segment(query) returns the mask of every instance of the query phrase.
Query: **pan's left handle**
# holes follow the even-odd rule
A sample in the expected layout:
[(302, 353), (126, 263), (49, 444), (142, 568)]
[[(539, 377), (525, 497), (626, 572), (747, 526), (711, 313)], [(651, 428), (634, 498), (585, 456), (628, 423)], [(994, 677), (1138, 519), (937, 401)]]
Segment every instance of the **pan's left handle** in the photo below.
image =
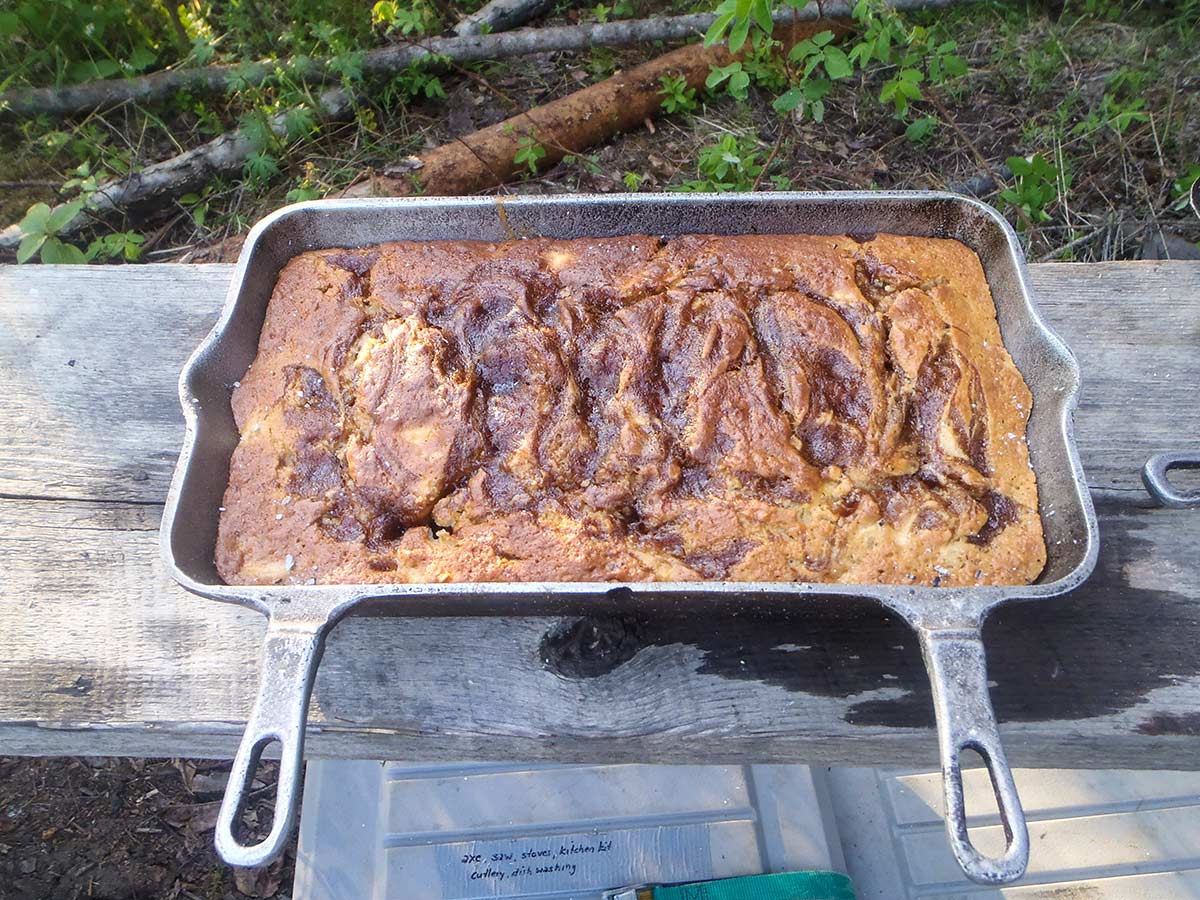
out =
[[(1028, 831), (1017, 790), (1001, 744), (988, 689), (984, 648), (979, 629), (921, 629), (920, 634), (923, 654), (932, 684), (946, 806), (946, 827), (951, 848), (963, 872), (974, 881), (985, 884), (1002, 884), (1019, 879), (1027, 867), (1029, 855)], [(987, 857), (975, 848), (968, 833), (961, 762), (962, 750), (975, 750), (987, 766), (1006, 838), (1006, 849), (1000, 857)]]
[[(281, 620), (273, 616), (269, 622), (263, 652), (258, 695), (234, 762), (216, 825), (216, 850), (227, 864), (242, 867), (260, 867), (270, 862), (283, 851), (290, 833), (299, 796), (307, 714), (311, 692), (329, 622), (323, 619)], [(264, 839), (253, 845), (243, 844), (235, 834), (263, 750), (275, 740), (280, 743), (280, 765), (272, 827)]]

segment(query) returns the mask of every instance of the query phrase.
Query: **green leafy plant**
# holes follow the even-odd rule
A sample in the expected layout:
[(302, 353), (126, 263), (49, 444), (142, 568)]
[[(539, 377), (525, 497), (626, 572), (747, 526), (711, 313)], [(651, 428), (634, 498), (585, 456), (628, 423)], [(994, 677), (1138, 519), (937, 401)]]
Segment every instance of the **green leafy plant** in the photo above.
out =
[(933, 132), (938, 124), (937, 119), (931, 116), (924, 116), (914, 120), (907, 125), (905, 132), (906, 138), (913, 143), (919, 143), (927, 139)]
[(615, 50), (608, 47), (592, 47), (585, 64), (588, 71), (594, 78), (607, 78), (615, 72), (619, 65), (619, 59)]
[(1013, 173), (1015, 183), (999, 195), (1007, 208), (1015, 209), (1018, 213), (1018, 228), (1023, 231), (1029, 223), (1035, 224), (1048, 221), (1050, 217), (1045, 208), (1058, 198), (1060, 184), (1069, 188), (1070, 178), (1038, 153), (1029, 158), (1013, 156), (1007, 159), (1006, 164)]
[(723, 85), (727, 93), (740, 102), (744, 102), (748, 97), (748, 90), (750, 83), (750, 76), (744, 69), (741, 62), (736, 61), (724, 67), (712, 66), (705, 82), (707, 89), (714, 90)]
[(757, 141), (751, 138), (726, 134), (717, 143), (702, 148), (698, 155), (698, 173), (701, 178), (686, 182), (677, 189), (692, 192), (738, 191), (750, 191), (764, 168), (759, 159), (761, 148)]
[(1122, 67), (1106, 79), (1105, 90), (1098, 107), (1091, 108), (1085, 117), (1071, 129), (1072, 136), (1092, 136), (1107, 127), (1121, 137), (1134, 123), (1144, 123), (1149, 121), (1144, 91), (1150, 78), (1150, 71)]
[(637, 192), (647, 176), (630, 171), (626, 171), (622, 176), (622, 180), (626, 188), (632, 192)]
[[(824, 120), (826, 99), (836, 81), (849, 78), (856, 70), (878, 69), (892, 70), (880, 89), (879, 100), (899, 118), (907, 121), (913, 103), (923, 100), (922, 83), (941, 85), (966, 74), (967, 64), (957, 53), (957, 43), (946, 38), (944, 29), (907, 24), (884, 0), (857, 0), (852, 11), (861, 33), (848, 50), (837, 45), (830, 30), (798, 43), (789, 53), (786, 66), (779, 63), (778, 43), (771, 38), (777, 0), (722, 0), (715, 10), (716, 18), (705, 38), (706, 46), (727, 38), (730, 49), (740, 53), (749, 41), (751, 49), (738, 61), (711, 70), (705, 85), (711, 90), (721, 87), (738, 101), (745, 101), (752, 82), (778, 95), (772, 106), (781, 114), (796, 114), (818, 121)], [(911, 141), (925, 140), (937, 126), (937, 118), (922, 115), (908, 125), (906, 133)], [(787, 5), (804, 6), (803, 0), (781, 0)]]
[(135, 261), (140, 258), (145, 237), (135, 231), (113, 232), (91, 242), (85, 256), (87, 261), (107, 259), (123, 259), (127, 261)]
[(107, 173), (101, 171), (93, 173), (90, 162), (85, 161), (73, 170), (73, 177), (67, 180), (63, 185), (62, 190), (66, 192), (78, 190), (85, 201), (89, 201), (99, 188), (99, 184), (107, 177)]
[(1171, 188), (1171, 195), (1174, 202), (1172, 209), (1183, 210), (1190, 204), (1192, 194), (1196, 189), (1197, 182), (1200, 182), (1200, 163), (1191, 163), (1183, 175), (1173, 181)]
[(601, 3), (594, 6), (592, 12), (597, 21), (601, 23), (606, 23), (612, 18), (628, 17), (634, 13), (632, 5), (628, 0), (618, 0), (615, 4), (611, 6)]
[[(917, 25), (909, 27), (893, 9), (881, 0), (858, 0), (852, 14), (862, 29), (862, 35), (846, 56), (862, 72), (876, 65), (897, 70), (880, 86), (879, 101), (886, 106), (891, 106), (897, 118), (906, 119), (913, 104), (924, 99), (921, 84), (941, 85), (968, 74), (967, 64), (957, 53), (956, 41), (945, 39), (940, 30)], [(905, 134), (912, 142), (926, 139), (936, 127), (937, 119), (925, 116), (909, 124)]]
[(57, 235), (84, 208), (85, 200), (81, 197), (53, 209), (45, 203), (38, 203), (30, 207), (18, 226), (23, 236), (17, 252), (17, 263), (26, 263), (40, 252), (40, 258), (43, 263), (84, 263), (88, 261), (82, 250), (60, 239)]
[(831, 31), (825, 31), (798, 43), (789, 51), (789, 61), (797, 66), (799, 73), (799, 81), (774, 101), (773, 108), (783, 115), (799, 108), (801, 116), (809, 115), (814, 121), (822, 122), (824, 118), (824, 99), (831, 89), (833, 81), (849, 77), (853, 72), (853, 67), (847, 55), (843, 50), (832, 43), (834, 36)]
[(439, 17), (433, 5), (423, 0), (410, 0), (410, 2), (395, 2), (395, 0), (379, 0), (372, 8), (372, 24), (382, 25), (386, 31), (399, 33), (404, 36), (415, 35), (419, 36), (434, 32), (439, 24)]
[(252, 154), (247, 158), (244, 168), (245, 175), (253, 181), (264, 183), (268, 182), (280, 173), (278, 161), (269, 153), (260, 151)]
[(776, 95), (790, 85), (790, 77), (786, 60), (781, 51), (783, 45), (778, 41), (762, 37), (750, 51), (742, 54), (743, 70), (750, 76), (751, 82), (766, 91)]
[(773, 29), (771, 0), (723, 0), (715, 10), (716, 18), (703, 39), (705, 46), (711, 46), (721, 40), (728, 34), (728, 45), (731, 52), (737, 53), (742, 49), (750, 35), (752, 26), (756, 27), (761, 33), (769, 36)]
[(292, 203), (319, 199), (324, 193), (324, 188), (319, 179), (314, 165), (310, 162), (306, 165), (304, 174), (296, 179), (295, 186), (286, 193), (285, 198), (287, 202)]
[(599, 163), (599, 157), (595, 154), (583, 154), (581, 155), (569, 154), (562, 157), (562, 162), (567, 165), (577, 165), (585, 171), (593, 175), (598, 175), (602, 174), (603, 170)]
[(185, 194), (179, 198), (179, 204), (185, 208), (192, 220), (194, 225), (199, 231), (203, 232), (205, 228), (210, 209), (210, 198), (212, 186), (208, 184), (200, 194), (192, 193)]
[(686, 78), (682, 75), (674, 76), (665, 74), (660, 77), (661, 88), (658, 93), (663, 97), (662, 107), (666, 113), (689, 112), (695, 109), (697, 105), (695, 89), (688, 87)]
[(907, 68), (902, 70), (894, 77), (885, 82), (881, 89), (879, 98), (882, 103), (892, 105), (897, 116), (902, 117), (906, 114), (910, 103), (922, 99), (920, 84), (924, 79), (924, 75), (919, 69)]
[(518, 148), (514, 156), (514, 164), (527, 166), (530, 174), (536, 173), (539, 161), (546, 156), (546, 149), (530, 135), (523, 135), (518, 142)]

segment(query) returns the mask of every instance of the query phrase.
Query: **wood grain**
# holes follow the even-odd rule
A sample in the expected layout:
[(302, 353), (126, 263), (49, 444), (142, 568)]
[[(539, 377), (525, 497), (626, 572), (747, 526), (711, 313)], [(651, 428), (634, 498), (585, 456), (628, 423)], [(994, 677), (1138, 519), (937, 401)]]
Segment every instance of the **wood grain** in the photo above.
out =
[[(181, 364), (216, 317), (230, 267), (147, 266), (78, 271), (69, 267), (0, 268), (0, 497), (0, 658), (0, 753), (232, 754), (254, 694), (263, 621), (257, 614), (188, 595), (164, 575), (157, 546), (157, 519), (182, 429), (174, 383)], [(925, 765), (935, 760), (929, 695), (915, 642), (904, 626), (865, 604), (849, 602), (713, 623), (682, 618), (350, 619), (333, 631), (317, 683), (310, 723), (313, 755), (389, 758), (716, 761), (742, 760)], [(1045, 314), (1080, 357), (1086, 390), (1078, 419), (1081, 450), (1100, 512), (1103, 551), (1097, 573), (1083, 588), (1061, 601), (1002, 609), (986, 626), (994, 698), (1012, 761), (1018, 765), (1188, 768), (1200, 757), (1200, 512), (1152, 509), (1141, 490), (1137, 471), (1150, 451), (1200, 447), (1200, 417), (1193, 395), (1200, 375), (1200, 266), (1177, 263), (1122, 263), (1097, 266), (1035, 265), (1033, 274)]]

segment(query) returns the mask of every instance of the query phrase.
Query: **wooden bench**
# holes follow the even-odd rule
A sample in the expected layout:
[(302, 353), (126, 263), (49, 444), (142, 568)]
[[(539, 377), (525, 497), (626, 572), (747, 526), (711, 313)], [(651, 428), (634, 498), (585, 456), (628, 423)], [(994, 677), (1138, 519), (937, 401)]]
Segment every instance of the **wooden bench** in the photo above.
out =
[[(232, 267), (151, 265), (135, 267), (0, 267), (0, 753), (232, 756), (254, 697), (264, 619), (255, 613), (188, 595), (164, 574), (158, 550), (158, 521), (183, 429), (175, 385), (182, 362), (215, 321)], [(332, 633), (316, 685), (310, 717), (309, 754), (332, 757), (628, 761), (795, 761), (849, 765), (934, 764), (931, 701), (915, 638), (903, 625), (862, 602), (820, 607), (802, 603), (777, 617), (729, 620), (624, 618), (349, 619)], [(1138, 474), (1149, 454), (1166, 449), (1200, 449), (1200, 263), (1146, 262), (1031, 267), (1042, 310), (1079, 357), (1086, 382), (1077, 421), (1083, 461), (1100, 516), (1101, 554), (1096, 574), (1068, 598), (1000, 609), (985, 630), (996, 707), (1014, 766), (1196, 768), (1200, 762), (1200, 511), (1154, 509)]]

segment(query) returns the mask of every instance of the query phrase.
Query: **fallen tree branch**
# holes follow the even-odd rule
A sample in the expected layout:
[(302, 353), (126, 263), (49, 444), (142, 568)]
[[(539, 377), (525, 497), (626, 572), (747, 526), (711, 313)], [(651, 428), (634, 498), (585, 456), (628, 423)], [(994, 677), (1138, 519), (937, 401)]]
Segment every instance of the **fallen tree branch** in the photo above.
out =
[(549, 10), (553, 5), (553, 0), (492, 0), (477, 11), (463, 18), (453, 29), (456, 35), (462, 36), (509, 30), (524, 24)]
[[(148, 166), (140, 172), (104, 183), (93, 195), (91, 205), (57, 232), (59, 237), (70, 237), (86, 227), (91, 217), (100, 217), (109, 212), (164, 196), (173, 196), (206, 183), (219, 174), (240, 169), (256, 148), (243, 130), (238, 129), (165, 161)], [(353, 101), (347, 92), (340, 90), (330, 90), (320, 95), (316, 102), (318, 116), (323, 122), (343, 117), (350, 109)], [(17, 224), (0, 231), (0, 249), (13, 249), (20, 243), (21, 233)], [(272, 132), (281, 137), (286, 136), (286, 113), (281, 113), (269, 119), (267, 123)]]
[[(430, 39), (421, 44), (389, 46), (366, 51), (361, 62), (364, 75), (391, 74), (429, 56), (445, 56), (460, 63), (541, 53), (587, 49), (593, 46), (616, 46), (661, 40), (676, 40), (703, 34), (716, 18), (712, 13), (695, 14), (604, 23), (524, 29), (484, 35), (476, 34)], [(161, 71), (127, 79), (109, 79), (61, 88), (20, 89), (0, 94), (0, 110), (22, 116), (45, 115), (68, 116), (133, 101), (158, 102), (183, 89), (196, 94), (213, 93), (262, 83), (280, 68), (309, 81), (318, 82), (335, 77), (327, 60), (291, 61), (281, 60)], [(783, 6), (776, 13), (777, 23), (811, 21), (823, 16), (815, 1), (799, 11)], [(893, 9), (904, 10), (950, 6), (968, 0), (892, 0)], [(821, 3), (825, 18), (850, 17), (853, 3), (843, 0)]]
[[(715, 18), (710, 13), (645, 20), (632, 20), (595, 25), (521, 30), (505, 33), (431, 40), (422, 46), (390, 47), (368, 53), (378, 71), (392, 71), (432, 55), (445, 55), (458, 62), (522, 55), (528, 53), (580, 49), (599, 44), (615, 45), (693, 36), (704, 31)], [(220, 174), (239, 170), (257, 148), (243, 129), (237, 129), (170, 159), (149, 166), (137, 173), (105, 183), (96, 192), (91, 207), (68, 222), (57, 234), (69, 238), (86, 227), (90, 218), (163, 196), (173, 196), (199, 186)], [(349, 91), (331, 88), (318, 96), (314, 111), (320, 123), (344, 117), (354, 103)], [(801, 10), (787, 10), (779, 16), (783, 24), (810, 22), (819, 17), (815, 2)], [(895, 9), (908, 9), (950, 5), (967, 0), (893, 0)], [(0, 250), (15, 250), (21, 239), (20, 229), (14, 224), (0, 232)], [(821, 4), (827, 15), (848, 18), (852, 4), (843, 0)], [(268, 119), (269, 129), (278, 136), (286, 135), (286, 112)], [(445, 52), (452, 43), (462, 51), (454, 55)], [(513, 151), (504, 167), (511, 167)]]
[[(578, 153), (617, 134), (641, 126), (662, 107), (661, 77), (683, 77), (691, 88), (702, 86), (712, 66), (725, 66), (737, 58), (722, 44), (706, 48), (701, 44), (689, 44), (605, 80), (445, 144), (411, 160), (407, 178), (383, 174), (351, 186), (342, 195), (348, 197), (402, 195), (418, 190), (427, 195), (466, 194), (500, 186), (528, 167), (515, 161), (519, 149), (532, 140), (545, 151), (539, 162), (543, 167), (557, 162), (567, 155)], [(822, 20), (778, 26), (774, 35), (788, 47), (826, 28), (843, 35), (849, 28), (848, 19)]]

